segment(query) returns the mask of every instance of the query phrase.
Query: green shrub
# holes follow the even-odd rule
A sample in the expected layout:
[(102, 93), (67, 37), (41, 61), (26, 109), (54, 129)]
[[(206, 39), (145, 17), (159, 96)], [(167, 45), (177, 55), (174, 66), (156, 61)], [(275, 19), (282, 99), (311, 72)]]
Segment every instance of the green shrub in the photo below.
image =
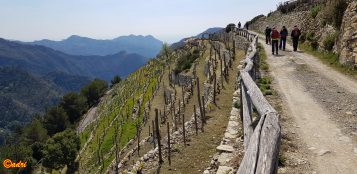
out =
[(200, 53), (199, 50), (194, 50), (193, 53), (189, 53), (186, 55), (179, 58), (175, 68), (174, 71), (175, 74), (181, 73), (183, 71), (191, 68), (193, 62), (198, 58)]
[(319, 43), (315, 40), (314, 40), (310, 42), (310, 45), (313, 50), (317, 50), (319, 47)]
[(335, 44), (336, 36), (337, 38), (337, 33), (331, 33), (333, 34), (329, 34), (324, 40), (323, 43), (324, 49), (328, 51), (332, 51), (333, 48)]
[(301, 43), (304, 43), (306, 40), (306, 33), (302, 33), (299, 39)]
[(313, 32), (309, 32), (308, 34), (307, 32), (306, 39), (307, 40), (311, 42), (315, 40), (315, 34)]
[(315, 5), (317, 6), (312, 7), (310, 11), (310, 15), (314, 18), (316, 17), (321, 10), (321, 7), (319, 5)]

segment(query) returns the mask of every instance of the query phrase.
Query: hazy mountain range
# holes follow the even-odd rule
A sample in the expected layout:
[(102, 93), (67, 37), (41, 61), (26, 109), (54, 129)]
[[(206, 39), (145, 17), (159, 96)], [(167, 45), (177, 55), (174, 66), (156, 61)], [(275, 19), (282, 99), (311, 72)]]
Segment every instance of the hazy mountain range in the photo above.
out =
[(112, 79), (115, 74), (124, 77), (136, 70), (147, 62), (149, 58), (136, 53), (130, 53), (123, 51), (114, 54), (103, 56), (99, 56), (95, 55), (87, 56), (72, 55), (43, 46), (22, 43), (0, 39), (0, 113), (2, 113), (0, 117), (0, 128), (12, 129), (16, 125), (31, 121), (33, 114), (41, 112), (47, 107), (52, 106), (57, 103), (62, 95), (70, 91), (77, 91), (83, 86), (88, 83), (94, 78), (100, 78), (108, 81)]
[(154, 58), (159, 52), (162, 46), (163, 42), (157, 39), (150, 35), (146, 36), (138, 35), (121, 36), (111, 40), (100, 40), (73, 35), (61, 41), (43, 40), (31, 42), (27, 42), (27, 44), (32, 44), (45, 46), (68, 54), (77, 55), (98, 55), (102, 56), (115, 54), (122, 51), (125, 51), (129, 53), (134, 53), (139, 54), (147, 58)]

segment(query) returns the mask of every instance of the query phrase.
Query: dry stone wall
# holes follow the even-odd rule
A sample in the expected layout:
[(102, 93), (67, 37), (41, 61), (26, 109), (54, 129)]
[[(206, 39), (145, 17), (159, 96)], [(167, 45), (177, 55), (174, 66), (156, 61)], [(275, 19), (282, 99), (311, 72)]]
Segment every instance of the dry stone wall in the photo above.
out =
[(355, 1), (350, 3), (346, 11), (345, 12), (341, 29), (340, 37), (337, 43), (337, 50), (341, 50), (340, 55), (340, 62), (342, 62), (348, 65), (354, 67), (357, 71), (357, 2)]

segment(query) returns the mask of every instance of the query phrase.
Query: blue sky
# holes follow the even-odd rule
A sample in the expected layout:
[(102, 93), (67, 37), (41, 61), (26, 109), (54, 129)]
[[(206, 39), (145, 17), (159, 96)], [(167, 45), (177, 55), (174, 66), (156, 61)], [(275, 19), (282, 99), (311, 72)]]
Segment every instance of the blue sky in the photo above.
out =
[(208, 28), (218, 26), (223, 27), (229, 23), (241, 21), (244, 22), (260, 14), (266, 14), (272, 10), (276, 10), (276, 5), (282, 0), (0, 0), (0, 37), (10, 39), (28, 41), (44, 39), (61, 40), (71, 35), (77, 35), (100, 39), (111, 39), (122, 35), (137, 34), (146, 35), (150, 34), (159, 39), (171, 43), (185, 37), (191, 36), (199, 33)]

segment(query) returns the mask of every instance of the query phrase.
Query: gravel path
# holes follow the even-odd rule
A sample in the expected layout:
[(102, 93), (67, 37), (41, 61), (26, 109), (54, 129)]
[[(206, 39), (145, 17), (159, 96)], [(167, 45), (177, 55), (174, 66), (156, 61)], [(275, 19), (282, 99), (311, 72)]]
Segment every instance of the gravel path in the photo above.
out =
[[(297, 128), (297, 134), (301, 139), (301, 143), (306, 145), (310, 152), (309, 161), (312, 161), (312, 167), (314, 171), (301, 171), (304, 173), (310, 173), (333, 174), (337, 173), (352, 174), (356, 174), (357, 156), (357, 145), (356, 141), (357, 125), (357, 81), (346, 76), (321, 63), (318, 59), (301, 52), (281, 51), (279, 56), (273, 56), (271, 53), (271, 47), (263, 42), (268, 58), (268, 62), (271, 70), (271, 74), (275, 80), (277, 88), (282, 97), (283, 103), (283, 107), (289, 117), (293, 118), (296, 125), (290, 125)], [(286, 50), (292, 50), (290, 44)]]

